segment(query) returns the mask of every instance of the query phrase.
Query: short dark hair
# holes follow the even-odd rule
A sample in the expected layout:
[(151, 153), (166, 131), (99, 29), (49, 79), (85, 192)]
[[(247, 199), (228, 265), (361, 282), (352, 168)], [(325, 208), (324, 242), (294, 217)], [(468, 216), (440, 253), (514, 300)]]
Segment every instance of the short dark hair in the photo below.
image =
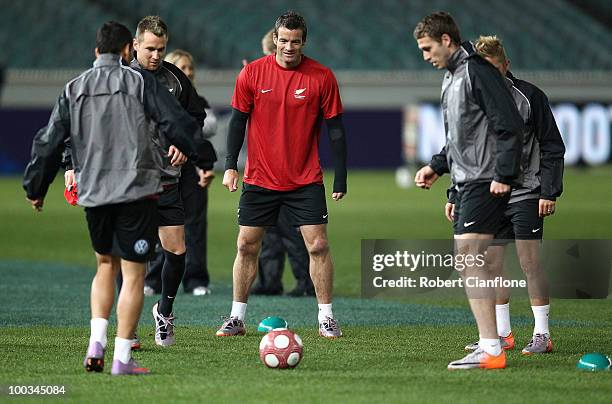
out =
[(107, 53), (120, 54), (126, 44), (130, 44), (132, 41), (132, 35), (127, 27), (115, 21), (107, 21), (98, 29), (96, 39), (96, 47), (101, 55), (102, 54)]
[(291, 30), (295, 30), (299, 29), (302, 30), (302, 38), (303, 42), (306, 42), (307, 34), (307, 29), (306, 24), (304, 19), (301, 15), (294, 11), (288, 11), (283, 14), (277, 18), (274, 28), (274, 35), (278, 37), (278, 29), (281, 27)]
[(436, 12), (422, 18), (420, 22), (416, 26), (413, 33), (414, 38), (417, 40), (426, 36), (430, 37), (438, 42), (441, 42), (441, 38), (443, 34), (447, 34), (450, 38), (452, 42), (458, 45), (461, 43), (461, 38), (459, 28), (451, 15), (445, 12)]
[(136, 38), (140, 41), (145, 32), (147, 31), (152, 33), (158, 37), (168, 36), (168, 29), (166, 23), (158, 16), (146, 16), (140, 20), (137, 26), (136, 34)]

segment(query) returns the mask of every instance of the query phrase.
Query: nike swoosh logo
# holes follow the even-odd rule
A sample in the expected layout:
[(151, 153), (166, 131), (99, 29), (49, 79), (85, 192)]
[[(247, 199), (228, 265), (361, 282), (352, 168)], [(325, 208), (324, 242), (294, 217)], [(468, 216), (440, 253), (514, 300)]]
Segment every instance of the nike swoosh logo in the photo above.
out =
[(328, 214), (324, 215), (323, 214), (323, 219), (324, 219), (328, 217)]
[(477, 222), (475, 221), (471, 221), (473, 222), (464, 222), (464, 227), (468, 227), (474, 224), (475, 223)]
[(272, 91), (272, 89), (268, 89), (264, 90), (262, 88), (261, 92), (262, 94), (267, 93)]
[(538, 229), (534, 229), (533, 228), (532, 233), (534, 233), (538, 232), (541, 228), (536, 228)]

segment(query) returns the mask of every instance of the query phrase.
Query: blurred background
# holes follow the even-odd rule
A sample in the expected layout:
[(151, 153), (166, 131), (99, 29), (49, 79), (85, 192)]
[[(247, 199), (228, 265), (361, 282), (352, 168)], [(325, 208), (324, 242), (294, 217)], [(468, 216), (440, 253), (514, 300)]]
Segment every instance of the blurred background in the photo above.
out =
[[(0, 174), (20, 174), (28, 158), (31, 140), (36, 130), (46, 123), (51, 108), (65, 82), (92, 65), (96, 28), (103, 22), (113, 18), (134, 30), (139, 19), (150, 14), (160, 15), (169, 25), (168, 51), (181, 47), (195, 55), (197, 90), (208, 99), (220, 118), (220, 128), (213, 140), (223, 159), (225, 144), (225, 125), (235, 79), (244, 59), (252, 60), (261, 56), (261, 37), (272, 27), (277, 16), (291, 8), (303, 14), (308, 26), (307, 54), (333, 69), (339, 81), (346, 111), (345, 120), (349, 137), (349, 167), (363, 169), (395, 169), (426, 160), (443, 145), (444, 139), (438, 104), (442, 74), (423, 61), (412, 37), (412, 30), (422, 16), (437, 10), (448, 10), (458, 22), (464, 40), (472, 40), (483, 34), (496, 34), (502, 38), (516, 76), (532, 82), (544, 90), (550, 99), (567, 147), (566, 161), (568, 165), (607, 165), (611, 160), (612, 68), (612, 2), (605, 0), (517, 0), (510, 3), (504, 0), (382, 0), (378, 1), (302, 0), (167, 1), (109, 0), (36, 0), (28, 2), (0, 0), (0, 66), (4, 84), (0, 99)], [(329, 149), (323, 135), (321, 152), (324, 165), (329, 164)], [(406, 183), (406, 171), (399, 169), (398, 183)]]

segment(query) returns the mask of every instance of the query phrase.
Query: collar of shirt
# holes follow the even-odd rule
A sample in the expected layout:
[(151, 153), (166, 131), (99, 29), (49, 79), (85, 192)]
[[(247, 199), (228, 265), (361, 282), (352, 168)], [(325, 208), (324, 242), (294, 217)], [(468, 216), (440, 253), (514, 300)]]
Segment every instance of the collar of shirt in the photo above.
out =
[(96, 60), (94, 61), (93, 66), (96, 67), (104, 66), (121, 64), (121, 56), (116, 54), (110, 53), (103, 53), (105, 54), (100, 54)]
[(447, 68), (452, 74), (458, 66), (474, 52), (471, 42), (463, 42), (459, 48), (451, 55), (447, 63)]

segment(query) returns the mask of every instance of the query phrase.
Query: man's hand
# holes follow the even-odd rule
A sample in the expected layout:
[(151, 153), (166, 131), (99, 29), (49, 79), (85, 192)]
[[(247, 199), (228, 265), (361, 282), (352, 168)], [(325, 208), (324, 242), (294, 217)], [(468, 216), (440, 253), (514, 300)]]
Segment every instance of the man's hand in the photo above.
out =
[(448, 220), (452, 223), (454, 220), (455, 208), (455, 204), (453, 204), (449, 202), (447, 202), (445, 206), (445, 215)]
[(238, 171), (233, 169), (229, 169), (225, 171), (222, 183), (224, 187), (226, 187), (230, 192), (234, 192), (238, 189), (237, 188), (239, 177)]
[(168, 157), (170, 158), (170, 162), (172, 166), (177, 167), (182, 165), (186, 163), (188, 159), (187, 156), (182, 153), (179, 149), (172, 145), (169, 148)]
[(71, 189), (76, 183), (76, 180), (74, 172), (74, 170), (68, 170), (64, 172), (65, 186), (67, 189)]
[(215, 176), (214, 171), (210, 170), (204, 170), (200, 168), (196, 167), (196, 171), (199, 177), (199, 180), (198, 185), (203, 188), (205, 188), (210, 185)]
[(44, 202), (44, 198), (40, 198), (32, 200), (33, 199), (26, 198), (31, 204), (33, 209), (39, 212), (41, 212), (43, 207)]
[(543, 199), (539, 199), (539, 217), (545, 217), (554, 214), (556, 209), (556, 202), (554, 201)]
[(333, 193), (332, 194), (332, 198), (334, 201), (338, 201), (343, 198), (346, 194), (347, 193), (341, 192), (335, 192)]
[(494, 181), (492, 181), (490, 187), (490, 193), (495, 197), (501, 197), (510, 192), (511, 190), (511, 186)]
[(440, 176), (428, 165), (423, 167), (416, 173), (415, 178), (415, 182), (417, 187), (425, 189), (430, 189), (433, 184)]

